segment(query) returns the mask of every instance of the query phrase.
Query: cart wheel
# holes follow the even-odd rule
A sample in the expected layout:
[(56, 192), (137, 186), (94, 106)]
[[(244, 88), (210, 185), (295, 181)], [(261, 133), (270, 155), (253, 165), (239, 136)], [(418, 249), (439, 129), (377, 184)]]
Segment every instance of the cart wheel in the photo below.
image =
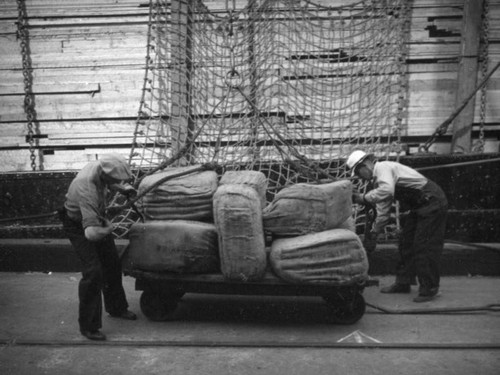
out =
[(149, 320), (156, 321), (163, 321), (171, 319), (173, 316), (173, 314), (177, 307), (180, 298), (178, 296), (174, 296), (164, 295), (150, 290), (146, 290), (141, 294), (140, 301), (140, 307), (142, 312)]
[(343, 299), (338, 297), (341, 297), (337, 295), (333, 296), (323, 296), (323, 298), (329, 307), (332, 313), (333, 322), (337, 324), (348, 325), (353, 324), (360, 320), (364, 314), (366, 309), (366, 303), (361, 293), (357, 292), (352, 295), (351, 299)]

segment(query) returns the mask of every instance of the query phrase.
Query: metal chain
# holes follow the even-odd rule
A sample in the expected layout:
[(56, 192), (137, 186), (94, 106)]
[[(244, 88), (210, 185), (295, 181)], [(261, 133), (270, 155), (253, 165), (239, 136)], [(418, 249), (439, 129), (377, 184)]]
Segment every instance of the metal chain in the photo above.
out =
[(25, 94), (24, 99), (24, 109), (27, 119), (27, 126), (28, 132), (26, 139), (29, 144), (30, 157), (32, 170), (35, 171), (37, 167), (36, 162), (34, 133), (35, 111), (35, 105), (34, 96), (32, 90), (32, 71), (30, 55), (29, 43), (28, 20), (25, 1), (23, 0), (17, 0), (18, 9), (17, 36), (20, 42), (22, 57), (22, 66), (24, 81), (24, 90)]
[[(482, 78), (484, 79), (488, 72), (488, 67), (489, 57), (488, 53), (489, 47), (489, 0), (484, 0), (483, 7), (483, 19), (481, 35), (482, 43), (480, 56), (481, 62), (481, 70)], [(487, 85), (484, 85), (481, 90), (480, 103), (479, 137), (473, 148), (473, 152), (484, 153), (485, 138), (484, 135), (484, 129), (486, 113), (487, 99)]]

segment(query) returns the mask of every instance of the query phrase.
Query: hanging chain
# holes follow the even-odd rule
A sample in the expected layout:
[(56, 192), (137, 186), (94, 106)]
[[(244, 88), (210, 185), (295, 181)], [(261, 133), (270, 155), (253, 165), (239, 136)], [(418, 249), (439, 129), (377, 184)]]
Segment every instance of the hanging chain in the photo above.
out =
[[(482, 40), (480, 57), (481, 61), (481, 69), (482, 79), (488, 74), (489, 50), (489, 0), (484, 0), (483, 7), (483, 19), (481, 35)], [(484, 152), (485, 139), (484, 138), (484, 129), (486, 113), (487, 99), (487, 85), (484, 85), (481, 90), (480, 103), (480, 111), (479, 134), (479, 138), (472, 151), (481, 153)]]
[(34, 133), (35, 107), (34, 96), (32, 90), (32, 71), (30, 55), (29, 42), (28, 20), (25, 1), (23, 0), (17, 0), (18, 10), (17, 37), (20, 41), (22, 60), (22, 66), (24, 81), (24, 90), (25, 94), (24, 99), (24, 109), (27, 119), (27, 135), (26, 139), (29, 144), (30, 157), (32, 170), (35, 171), (37, 167), (36, 162)]

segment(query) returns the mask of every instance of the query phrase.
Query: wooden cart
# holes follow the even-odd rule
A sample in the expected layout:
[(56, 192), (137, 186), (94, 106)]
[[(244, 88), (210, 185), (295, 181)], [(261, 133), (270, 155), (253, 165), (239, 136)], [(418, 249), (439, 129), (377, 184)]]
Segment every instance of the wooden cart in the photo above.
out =
[(354, 324), (364, 315), (366, 306), (362, 293), (366, 286), (378, 285), (378, 280), (369, 279), (361, 283), (356, 283), (349, 285), (334, 286), (288, 283), (280, 279), (270, 272), (266, 273), (265, 277), (259, 281), (249, 282), (227, 281), (222, 274), (179, 275), (179, 274), (155, 272), (132, 269), (125, 269), (125, 274), (136, 279), (135, 289), (142, 291), (140, 306), (142, 313), (149, 319), (153, 321), (160, 321), (171, 320), (179, 302), (185, 293), (201, 293), (239, 295), (265, 295), (288, 296), (321, 296), (326, 303), (331, 313), (331, 320), (337, 324)]

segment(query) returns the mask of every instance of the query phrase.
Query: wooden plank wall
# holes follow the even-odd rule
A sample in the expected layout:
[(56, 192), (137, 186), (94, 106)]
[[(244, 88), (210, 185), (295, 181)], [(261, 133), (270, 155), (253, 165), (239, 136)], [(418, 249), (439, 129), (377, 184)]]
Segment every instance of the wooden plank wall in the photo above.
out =
[[(42, 148), (43, 168), (47, 170), (66, 170), (79, 169), (88, 161), (105, 152), (112, 150), (128, 156), (136, 120), (144, 77), (149, 0), (26, 0), (27, 13), (29, 17), (31, 58), (37, 118), (37, 145)], [(408, 112), (404, 135), (407, 142), (414, 146), (428, 139), (438, 125), (450, 115), (454, 108), (457, 84), (457, 63), (459, 58), (463, 0), (413, 0), (408, 62), (409, 77)], [(26, 116), (23, 109), (24, 92), (20, 43), (16, 38), (18, 10), (16, 0), (0, 0), (0, 120), (0, 172), (31, 170), (27, 139)], [(488, 83), (486, 123), (487, 151), (498, 152), (498, 136), (500, 132), (500, 69)], [(490, 13), (490, 68), (500, 61), (500, 0), (489, 0)], [(451, 136), (446, 136), (432, 150), (448, 154)], [(212, 9), (224, 9), (226, 0), (212, 0), (205, 3)], [(355, 0), (321, 0), (315, 2), (333, 5), (350, 3)], [(477, 96), (474, 132), (479, 121), (479, 99)]]

